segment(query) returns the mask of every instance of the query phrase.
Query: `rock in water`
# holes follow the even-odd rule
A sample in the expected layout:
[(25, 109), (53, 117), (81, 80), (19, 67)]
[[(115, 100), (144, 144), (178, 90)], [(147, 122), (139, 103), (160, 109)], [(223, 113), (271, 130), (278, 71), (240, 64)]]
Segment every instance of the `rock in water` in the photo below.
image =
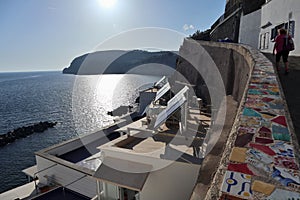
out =
[(50, 122), (46, 121), (44, 122), (40, 122), (33, 125), (26, 126), (20, 127), (6, 133), (7, 134), (0, 135), (0, 146), (5, 146), (5, 145), (13, 142), (17, 139), (22, 138), (24, 138), (36, 132), (40, 133), (43, 132), (49, 128), (53, 128), (57, 123), (58, 122)]

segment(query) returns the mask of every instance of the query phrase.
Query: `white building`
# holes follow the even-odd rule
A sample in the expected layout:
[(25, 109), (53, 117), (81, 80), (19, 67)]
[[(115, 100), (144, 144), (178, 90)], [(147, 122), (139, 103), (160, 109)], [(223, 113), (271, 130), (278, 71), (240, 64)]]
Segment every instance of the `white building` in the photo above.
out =
[[(189, 90), (187, 86), (182, 89), (173, 97), (169, 100), (166, 106), (158, 103), (170, 89), (169, 83), (165, 83), (166, 87), (164, 86), (157, 91), (153, 105), (162, 110), (157, 116), (149, 121), (149, 116), (133, 122), (125, 118), (121, 118), (114, 124), (97, 132), (61, 143), (36, 152), (36, 165), (23, 171), (34, 179), (34, 184), (24, 186), (4, 194), (0, 198), (10, 199), (27, 198), (38, 200), (68, 199), (77, 200), (143, 200), (162, 199), (166, 200), (181, 199), (190, 199), (197, 183), (202, 162), (208, 141), (204, 132), (198, 132), (202, 116), (207, 121), (209, 117), (200, 115), (199, 105), (189, 98)], [(176, 118), (179, 112), (182, 118)], [(152, 92), (157, 88), (153, 88), (148, 91)], [(208, 127), (211, 122), (206, 122)], [(172, 123), (168, 127), (166, 123)], [(21, 193), (22, 189), (27, 191)]]
[(300, 24), (300, 0), (266, 0), (266, 3), (262, 6), (261, 17), (261, 23), (259, 39), (259, 44), (258, 48), (263, 52), (272, 53), (274, 45), (273, 41), (277, 34), (277, 30), (283, 27), (284, 28), (288, 29), (289, 34), (291, 35), (294, 41), (295, 45), (295, 50), (290, 53), (289, 55), (300, 56), (300, 28), (299, 30)]
[(238, 42), (240, 43), (249, 45), (255, 48), (259, 47), (259, 43), (258, 39), (260, 34), (261, 14), (262, 16), (261, 9), (260, 9), (246, 15), (243, 13), (241, 14), (240, 25), (239, 34), (239, 38)]

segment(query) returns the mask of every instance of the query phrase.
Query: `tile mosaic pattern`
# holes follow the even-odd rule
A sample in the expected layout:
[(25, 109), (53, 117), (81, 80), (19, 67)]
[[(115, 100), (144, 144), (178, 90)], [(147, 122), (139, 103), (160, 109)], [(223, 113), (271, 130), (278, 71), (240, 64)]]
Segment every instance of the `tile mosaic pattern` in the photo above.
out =
[(231, 171), (227, 171), (224, 177), (224, 180), (222, 186), (222, 192), (231, 194), (232, 196), (236, 196), (245, 199), (251, 199), (252, 195), (251, 184), (251, 175)]
[[(271, 200), (280, 199), (300, 199), (300, 176), (299, 165), (295, 159), (294, 148), (292, 144), (292, 139), (287, 121), (285, 109), (285, 103), (280, 93), (281, 92), (273, 66), (264, 56), (255, 50), (249, 49), (257, 63), (253, 69), (241, 112), (240, 113), (236, 135), (236, 139), (227, 165), (227, 169), (222, 182), (222, 195), (220, 199), (254, 199), (254, 193), (265, 196), (265, 199)], [(275, 185), (269, 184), (258, 180), (264, 179), (269, 180), (273, 179)]]
[(276, 189), (271, 195), (266, 198), (266, 200), (300, 200), (300, 193), (298, 193), (286, 190), (280, 189)]
[(253, 181), (252, 188), (253, 191), (255, 191), (263, 193), (267, 195), (271, 195), (274, 190), (275, 190), (275, 186), (271, 184), (266, 183), (261, 181)]

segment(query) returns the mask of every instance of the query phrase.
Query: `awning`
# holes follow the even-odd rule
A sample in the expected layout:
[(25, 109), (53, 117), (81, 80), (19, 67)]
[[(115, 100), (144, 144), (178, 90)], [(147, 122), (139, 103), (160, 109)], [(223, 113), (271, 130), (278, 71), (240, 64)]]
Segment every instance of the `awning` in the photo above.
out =
[(264, 29), (272, 25), (272, 23), (268, 21), (265, 25), (261, 26), (262, 29)]
[(37, 165), (33, 165), (35, 166), (32, 166), (21, 171), (24, 173), (28, 176), (32, 177), (33, 179), (35, 174), (36, 174), (37, 170)]
[[(102, 181), (106, 182), (125, 188), (132, 190), (139, 191), (141, 191), (146, 181), (152, 167), (151, 165), (135, 162), (130, 161), (116, 158), (109, 157), (105, 157), (103, 162), (99, 168), (97, 170), (93, 176), (93, 177)], [(120, 169), (126, 168), (128, 169), (132, 169), (129, 171), (143, 171), (146, 173), (138, 173), (122, 171), (117, 169), (114, 169), (115, 165), (116, 167), (121, 166)]]

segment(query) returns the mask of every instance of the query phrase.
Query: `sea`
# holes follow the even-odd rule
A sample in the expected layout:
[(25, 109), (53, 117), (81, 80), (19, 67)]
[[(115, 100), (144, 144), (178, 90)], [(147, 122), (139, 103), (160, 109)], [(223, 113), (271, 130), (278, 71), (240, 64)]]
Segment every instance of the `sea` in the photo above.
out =
[(25, 138), (19, 139), (12, 143), (0, 148), (0, 193), (24, 184), (28, 181), (22, 170), (31, 166), (35, 165), (35, 152), (47, 147), (78, 136), (96, 131), (109, 124), (113, 123), (113, 118), (106, 113), (122, 105), (133, 105), (139, 93), (140, 88), (152, 84), (161, 78), (156, 76), (135, 75), (131, 74), (89, 75), (76, 75), (64, 74), (58, 72), (32, 72), (0, 73), (0, 134), (4, 134), (14, 129), (43, 121), (57, 122), (56, 126), (47, 130), (42, 133), (35, 133)]

